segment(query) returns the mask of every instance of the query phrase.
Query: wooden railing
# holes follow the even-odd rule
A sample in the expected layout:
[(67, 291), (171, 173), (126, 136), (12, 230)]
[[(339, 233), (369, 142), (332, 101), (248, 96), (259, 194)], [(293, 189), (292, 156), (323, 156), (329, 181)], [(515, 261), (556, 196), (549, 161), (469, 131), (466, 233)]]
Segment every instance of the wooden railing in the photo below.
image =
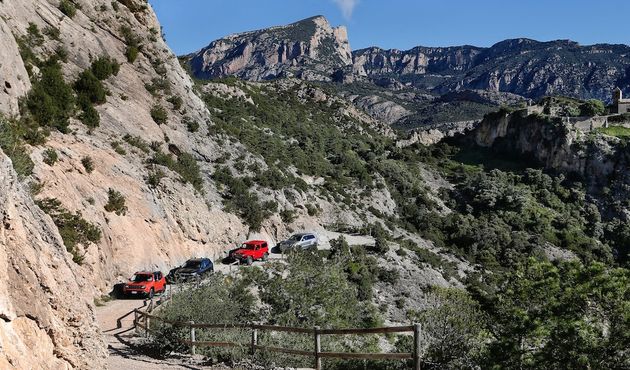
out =
[[(134, 310), (134, 325), (144, 330), (146, 334), (156, 333), (151, 327), (151, 320), (159, 321), (173, 326), (189, 328), (189, 340), (179, 339), (179, 343), (190, 346), (191, 354), (195, 355), (198, 347), (241, 347), (246, 345), (233, 342), (196, 341), (196, 329), (246, 329), (251, 330), (251, 340), (249, 346), (250, 354), (254, 355), (257, 350), (303, 356), (309, 356), (314, 358), (315, 370), (321, 370), (322, 358), (384, 360), (414, 360), (412, 369), (419, 370), (421, 366), (420, 353), (420, 325), (359, 329), (322, 329), (315, 327), (311, 329), (305, 328), (250, 324), (211, 324), (188, 322), (183, 322), (167, 320), (140, 310)], [(321, 335), (356, 335), (379, 334), (390, 334), (392, 333), (413, 333), (413, 353), (374, 353), (326, 352), (321, 350)], [(313, 350), (309, 351), (278, 347), (258, 345), (258, 331), (282, 332), (308, 334), (313, 335)]]

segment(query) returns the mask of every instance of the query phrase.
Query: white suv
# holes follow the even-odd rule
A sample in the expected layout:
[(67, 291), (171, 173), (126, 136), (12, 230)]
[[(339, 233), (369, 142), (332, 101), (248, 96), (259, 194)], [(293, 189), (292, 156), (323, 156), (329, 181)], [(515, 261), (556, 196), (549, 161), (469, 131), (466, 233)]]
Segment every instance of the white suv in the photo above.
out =
[(296, 248), (303, 249), (316, 249), (318, 245), (318, 239), (316, 235), (312, 233), (300, 233), (292, 235), (289, 239), (280, 242), (278, 245), (281, 252), (284, 252), (290, 249)]

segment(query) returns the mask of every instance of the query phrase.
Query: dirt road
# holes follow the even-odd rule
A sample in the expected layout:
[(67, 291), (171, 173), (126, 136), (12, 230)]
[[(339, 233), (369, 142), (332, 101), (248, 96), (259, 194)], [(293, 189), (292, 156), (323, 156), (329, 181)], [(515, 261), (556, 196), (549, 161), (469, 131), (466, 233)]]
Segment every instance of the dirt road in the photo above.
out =
[(104, 305), (96, 308), (96, 316), (108, 348), (109, 356), (107, 363), (109, 370), (157, 370), (162, 369), (173, 370), (212, 369), (212, 367), (206, 367), (190, 363), (185, 363), (181, 360), (177, 359), (158, 359), (150, 357), (136, 350), (137, 346), (142, 339), (136, 336), (133, 326), (134, 315), (133, 310), (137, 308), (143, 308), (146, 303), (142, 300), (136, 300), (127, 299), (123, 300), (116, 300), (108, 302)]

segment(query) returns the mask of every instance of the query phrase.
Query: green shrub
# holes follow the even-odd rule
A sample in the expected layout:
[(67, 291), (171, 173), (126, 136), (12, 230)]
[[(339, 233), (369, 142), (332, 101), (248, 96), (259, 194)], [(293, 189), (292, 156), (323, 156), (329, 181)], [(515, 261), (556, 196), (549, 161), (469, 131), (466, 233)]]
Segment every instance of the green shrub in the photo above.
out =
[(75, 80), (74, 88), (77, 93), (77, 95), (86, 97), (91, 103), (97, 104), (101, 104), (105, 103), (107, 94), (105, 88), (102, 83), (94, 74), (91, 70), (86, 70), (81, 73), (76, 81)]
[(189, 132), (194, 133), (198, 131), (200, 127), (199, 123), (198, 122), (191, 119), (186, 119), (185, 122), (187, 129)]
[(167, 101), (172, 104), (174, 110), (180, 110), (183, 104), (183, 99), (179, 96), (175, 95), (168, 98)]
[(67, 0), (61, 0), (59, 5), (59, 9), (62, 13), (71, 18), (75, 16), (76, 12), (76, 8), (75, 6), (71, 1)]
[(154, 96), (158, 96), (162, 93), (170, 93), (171, 88), (170, 83), (167, 78), (161, 77), (154, 77), (150, 83), (145, 83), (145, 88), (150, 94)]
[(57, 41), (60, 41), (60, 32), (59, 28), (58, 28), (50, 26), (44, 29), (44, 34), (48, 36), (50, 38)]
[(158, 187), (160, 185), (161, 179), (165, 177), (166, 176), (164, 172), (160, 169), (159, 169), (152, 171), (147, 178), (146, 182), (149, 187), (154, 189)]
[(226, 187), (226, 190), (223, 195), (224, 199), (224, 204), (227, 211), (235, 213), (245, 220), (252, 230), (256, 231), (260, 230), (263, 221), (276, 211), (278, 205), (274, 202), (267, 202), (261, 203), (257, 195), (249, 191), (253, 181), (249, 178), (242, 178), (234, 177), (231, 172), (227, 167), (219, 167), (212, 176), (214, 180)]
[(44, 38), (40, 32), (40, 31), (37, 25), (31, 22), (28, 26), (27, 29), (27, 36), (29, 40), (29, 43), (35, 45), (40, 45), (44, 42)]
[(92, 158), (88, 156), (86, 156), (81, 159), (81, 162), (83, 166), (87, 173), (92, 173), (94, 169), (94, 164)]
[(96, 226), (83, 219), (79, 212), (73, 214), (64, 208), (58, 200), (53, 198), (47, 198), (35, 202), (39, 207), (52, 218), (57, 227), (65, 245), (67, 250), (73, 255), (73, 261), (79, 264), (83, 262), (83, 255), (80, 254), (77, 248), (78, 244), (86, 246), (90, 243), (96, 243), (100, 241), (101, 237), (101, 230)]
[(579, 106), (581, 116), (592, 116), (603, 115), (605, 112), (605, 106), (603, 102), (599, 100), (595, 99), (591, 99)]
[(100, 126), (100, 116), (98, 112), (89, 98), (85, 95), (80, 95), (78, 98), (78, 104), (82, 111), (79, 117), (82, 122), (87, 126), (93, 128)]
[(11, 159), (13, 167), (19, 178), (22, 179), (32, 174), (34, 168), (34, 164), (29, 155), (28, 151), (24, 145), (23, 130), (17, 122), (7, 120), (0, 115), (0, 147), (5, 154)]
[(201, 192), (203, 191), (203, 181), (201, 177), (199, 165), (192, 155), (186, 153), (182, 153), (178, 158), (176, 167), (175, 168), (176, 172), (182, 177), (185, 182), (192, 184), (195, 189)]
[(134, 63), (137, 58), (140, 51), (138, 47), (136, 46), (128, 46), (126, 50), (125, 55), (126, 56), (129, 63)]
[(104, 208), (107, 212), (114, 212), (117, 216), (125, 215), (128, 209), (126, 205), (125, 206), (126, 201), (124, 196), (119, 192), (115, 190), (110, 188), (108, 191), (108, 201)]
[(159, 125), (166, 123), (168, 118), (168, 114), (164, 107), (158, 104), (157, 104), (152, 107), (152, 108), (150, 112), (151, 116), (155, 122)]
[(121, 32), (125, 40), (127, 47), (125, 54), (129, 63), (134, 63), (139, 53), (141, 48), (140, 39), (128, 26), (124, 26), (121, 28)]
[(110, 143), (115, 152), (121, 155), (125, 155), (127, 154), (126, 150), (122, 147), (121, 143), (117, 141), (114, 141)]
[(397, 283), (400, 277), (400, 273), (395, 269), (390, 269), (380, 268), (378, 271), (378, 279), (383, 282), (385, 283), (392, 284), (392, 285)]
[(307, 212), (309, 216), (316, 216), (320, 213), (320, 209), (316, 206), (309, 203), (306, 205)]
[(58, 155), (56, 151), (52, 148), (47, 148), (49, 149), (44, 150), (42, 154), (43, 158), (43, 162), (50, 166), (53, 166), (58, 160)]
[(375, 241), (375, 242), (374, 246), (370, 246), (369, 245), (368, 250), (377, 254), (382, 254), (380, 255), (387, 253), (389, 250), (389, 244), (386, 238), (382, 237), (377, 237)]
[(55, 50), (55, 56), (58, 60), (63, 62), (67, 62), (68, 52), (66, 48), (62, 46), (58, 46)]
[(149, 145), (145, 140), (138, 136), (133, 136), (129, 134), (125, 134), (122, 139), (129, 144), (139, 149), (145, 153), (147, 153), (151, 150)]
[(40, 67), (40, 77), (34, 81), (32, 88), (26, 99), (26, 106), (36, 122), (41, 126), (53, 127), (63, 133), (68, 133), (68, 120), (74, 109), (75, 100), (70, 86), (65, 83), (61, 69), (61, 67), (57, 61), (49, 60)]
[(120, 64), (115, 61), (115, 60), (108, 57), (101, 57), (93, 62), (90, 69), (96, 78), (100, 80), (104, 80), (112, 76), (116, 76), (119, 72), (120, 68)]
[(293, 222), (297, 217), (296, 212), (293, 210), (289, 210), (285, 209), (280, 212), (280, 216), (282, 220), (285, 224), (289, 224)]
[(606, 135), (613, 136), (621, 138), (630, 138), (630, 128), (622, 126), (616, 126), (612, 125), (607, 127), (598, 128), (597, 131), (602, 133)]
[(193, 156), (187, 153), (182, 153), (176, 162), (169, 154), (162, 153), (159, 148), (149, 162), (151, 163), (164, 166), (179, 174), (184, 182), (191, 183), (196, 190), (202, 193), (203, 191), (203, 180), (202, 180), (199, 166)]

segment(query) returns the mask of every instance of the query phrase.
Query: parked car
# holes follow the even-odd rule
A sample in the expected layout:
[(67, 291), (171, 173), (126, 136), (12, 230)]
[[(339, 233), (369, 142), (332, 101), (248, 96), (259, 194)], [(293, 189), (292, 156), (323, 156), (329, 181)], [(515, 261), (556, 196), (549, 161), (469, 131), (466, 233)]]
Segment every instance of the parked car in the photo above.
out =
[(135, 273), (123, 287), (123, 294), (126, 296), (142, 296), (152, 298), (157, 293), (163, 293), (166, 288), (166, 280), (161, 271), (156, 271), (152, 272), (148, 271), (141, 271)]
[(291, 249), (316, 249), (319, 243), (318, 239), (316, 235), (312, 233), (299, 233), (291, 236), (290, 238), (279, 243), (278, 246), (281, 252), (287, 251)]
[(269, 247), (267, 242), (263, 240), (251, 240), (243, 243), (240, 248), (231, 251), (230, 256), (241, 263), (245, 263), (250, 266), (254, 261), (259, 260), (267, 260), (269, 253)]
[(206, 275), (214, 271), (214, 267), (212, 261), (207, 258), (197, 258), (193, 259), (190, 259), (183, 265), (173, 269), (169, 273), (166, 278), (168, 283), (181, 282), (202, 278)]

